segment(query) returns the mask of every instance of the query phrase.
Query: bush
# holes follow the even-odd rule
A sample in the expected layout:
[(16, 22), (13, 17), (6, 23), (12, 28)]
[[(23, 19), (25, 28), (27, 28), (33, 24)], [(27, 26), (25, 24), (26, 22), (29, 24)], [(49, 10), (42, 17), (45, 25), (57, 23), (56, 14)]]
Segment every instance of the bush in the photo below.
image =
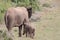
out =
[(38, 0), (12, 0), (10, 1), (16, 4), (16, 6), (23, 6), (27, 7), (32, 6), (32, 7), (34, 10), (39, 9), (39, 4)]

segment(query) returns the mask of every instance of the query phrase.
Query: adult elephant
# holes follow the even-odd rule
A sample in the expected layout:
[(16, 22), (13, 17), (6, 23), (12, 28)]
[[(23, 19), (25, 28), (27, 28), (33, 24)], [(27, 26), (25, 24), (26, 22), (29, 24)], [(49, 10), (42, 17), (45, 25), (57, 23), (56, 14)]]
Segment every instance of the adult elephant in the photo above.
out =
[[(14, 27), (19, 27), (19, 35), (21, 38), (21, 32), (23, 23), (29, 23), (29, 18), (32, 17), (27, 14), (31, 12), (28, 12), (32, 9), (27, 9), (24, 7), (10, 7), (12, 8), (8, 8), (5, 14), (4, 18), (6, 26), (10, 34), (11, 29)], [(28, 16), (29, 16), (29, 17), (28, 18)]]

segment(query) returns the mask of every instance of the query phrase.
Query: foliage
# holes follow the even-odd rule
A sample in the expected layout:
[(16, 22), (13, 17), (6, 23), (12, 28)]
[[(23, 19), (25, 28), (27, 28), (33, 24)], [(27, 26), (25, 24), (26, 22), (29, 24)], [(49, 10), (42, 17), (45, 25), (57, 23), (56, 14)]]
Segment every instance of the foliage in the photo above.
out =
[(16, 6), (23, 6), (27, 7), (32, 6), (33, 9), (39, 9), (39, 4), (38, 0), (10, 0), (14, 3), (16, 3)]

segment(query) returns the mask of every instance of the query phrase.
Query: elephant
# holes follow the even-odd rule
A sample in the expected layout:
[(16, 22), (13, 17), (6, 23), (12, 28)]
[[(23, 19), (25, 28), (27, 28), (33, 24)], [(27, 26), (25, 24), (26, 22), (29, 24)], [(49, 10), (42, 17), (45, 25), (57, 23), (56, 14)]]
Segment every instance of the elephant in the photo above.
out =
[(25, 24), (24, 28), (23, 35), (26, 34), (26, 38), (28, 35), (30, 38), (34, 38), (35, 34), (35, 28), (29, 23), (25, 23), (24, 26)]
[[(19, 28), (19, 37), (23, 36), (21, 35), (21, 31), (22, 31), (22, 25), (23, 25), (23, 23), (29, 23), (29, 19), (31, 17), (31, 15), (30, 16), (28, 15), (29, 13), (28, 11), (30, 11), (31, 9), (29, 10), (24, 7), (11, 7), (7, 9), (4, 16), (5, 24), (7, 28), (9, 33), (10, 33), (13, 27), (18, 27)], [(29, 16), (29, 17), (28, 16)]]

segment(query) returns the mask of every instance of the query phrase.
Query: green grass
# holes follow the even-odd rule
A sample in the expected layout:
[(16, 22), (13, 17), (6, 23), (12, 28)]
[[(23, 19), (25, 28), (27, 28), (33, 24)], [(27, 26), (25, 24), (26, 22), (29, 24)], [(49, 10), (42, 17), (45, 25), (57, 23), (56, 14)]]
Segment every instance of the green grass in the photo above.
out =
[(2, 23), (4, 18), (4, 14), (2, 13), (0, 13), (0, 23)]

